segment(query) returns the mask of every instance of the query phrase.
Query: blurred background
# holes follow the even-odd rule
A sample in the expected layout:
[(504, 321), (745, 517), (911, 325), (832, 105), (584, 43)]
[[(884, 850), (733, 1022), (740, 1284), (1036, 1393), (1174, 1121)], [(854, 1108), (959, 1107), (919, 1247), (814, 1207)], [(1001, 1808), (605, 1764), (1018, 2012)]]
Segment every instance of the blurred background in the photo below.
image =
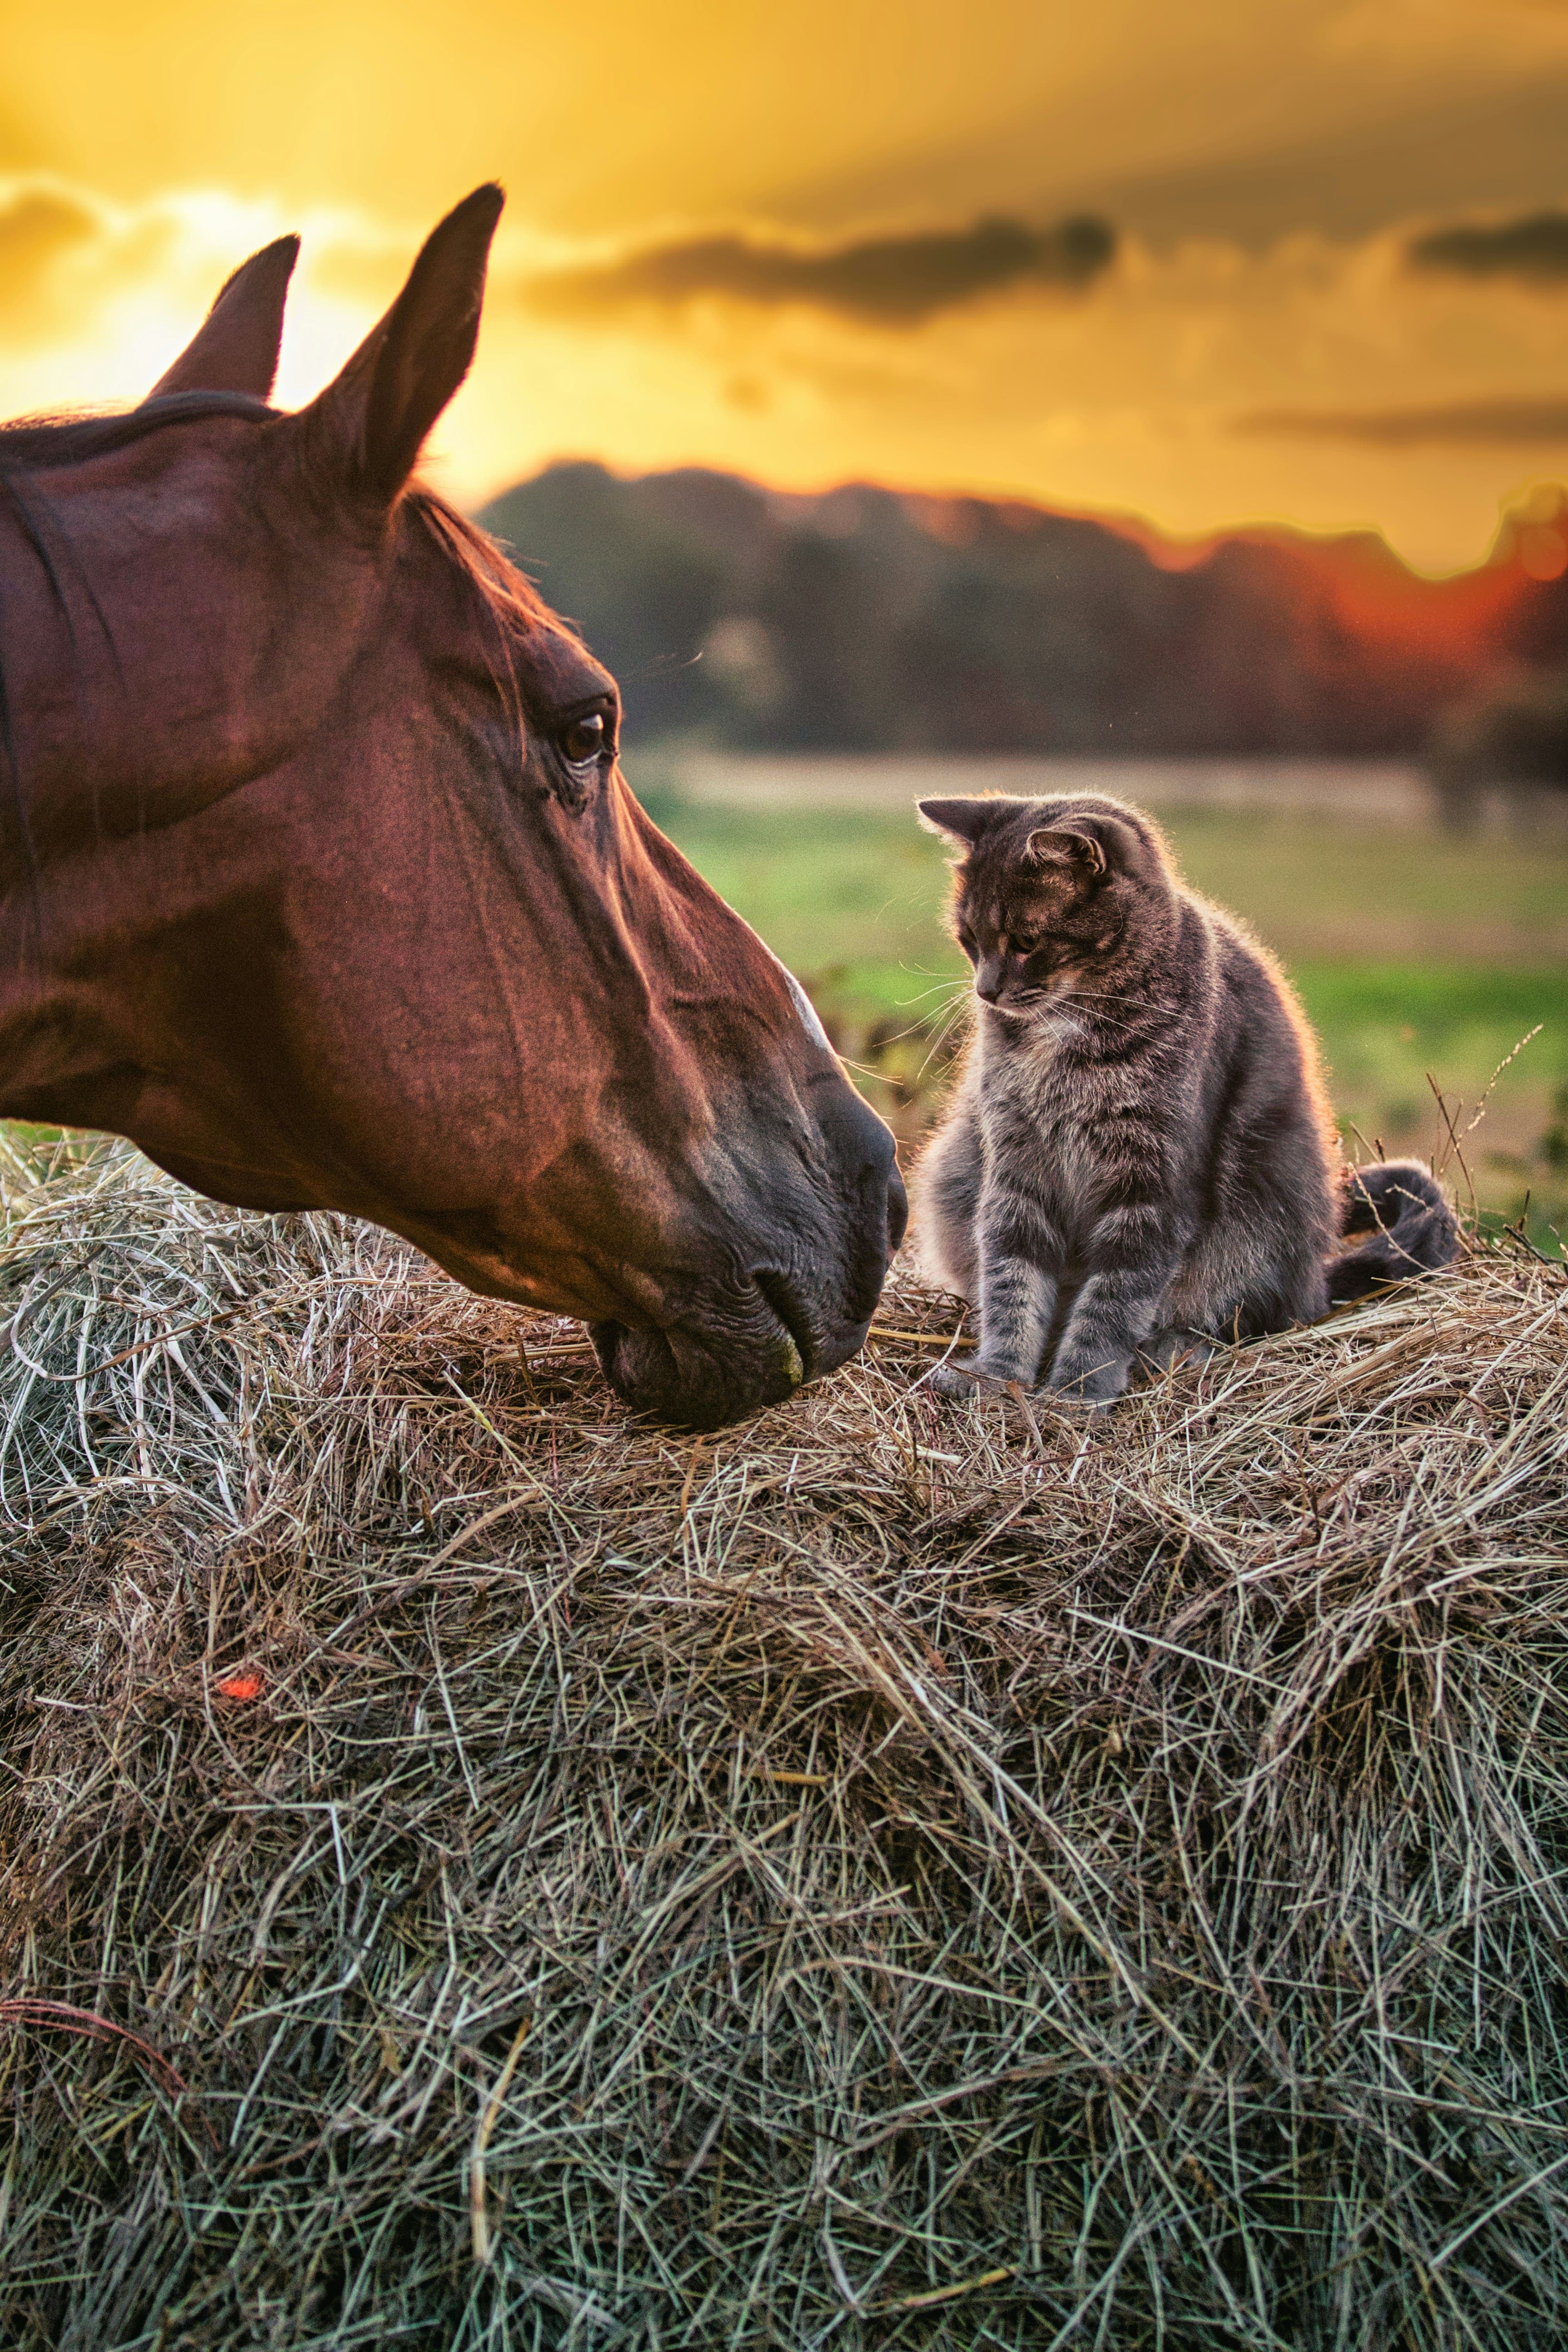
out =
[(8, 13), (0, 45), (0, 404), (6, 412), (136, 399), (162, 371), (236, 261), (285, 227), (305, 233), (279, 397), (309, 397), (385, 305), (432, 220), (482, 177), (510, 187), (478, 363), (431, 453), (435, 478), (497, 532), (622, 679), (628, 776), (664, 826), (804, 977), (867, 1087), (913, 1140), (940, 1100), (961, 1018), (940, 854), (910, 814), (921, 791), (1111, 789), (1158, 810), (1194, 884), (1247, 915), (1285, 961), (1322, 1034), (1351, 1148), (1432, 1150), (1490, 1218), (1525, 1215), (1543, 1247), (1568, 1221), (1568, 4), (1555, 0), (984, 0), (771, 6), (583, 0), (574, 7), (281, 3), (246, 21), (184, 0)]

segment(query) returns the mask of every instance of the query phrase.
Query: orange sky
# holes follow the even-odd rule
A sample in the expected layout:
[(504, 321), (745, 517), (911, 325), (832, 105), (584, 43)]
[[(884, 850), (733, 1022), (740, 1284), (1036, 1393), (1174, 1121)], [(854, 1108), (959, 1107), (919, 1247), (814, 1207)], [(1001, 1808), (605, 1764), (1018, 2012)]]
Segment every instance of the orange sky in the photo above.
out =
[[(487, 175), (510, 190), (476, 375), (440, 429), (437, 464), (449, 488), (472, 500), (559, 454), (595, 454), (626, 468), (697, 460), (805, 487), (855, 475), (1136, 512), (1182, 533), (1266, 518), (1326, 529), (1373, 524), (1429, 569), (1474, 561), (1495, 530), (1500, 502), (1568, 467), (1568, 5), (1557, 0), (964, 0), (964, 5), (595, 0), (562, 7), (282, 1), (247, 12), (176, 0), (19, 8), (0, 27), (0, 409), (135, 397), (161, 372), (235, 260), (289, 226), (307, 235), (279, 394), (300, 399), (347, 353), (439, 211)], [(1089, 213), (1110, 227), (1091, 263), (1064, 264), (1059, 223)], [(1418, 240), (1469, 225), (1480, 237), (1412, 256)]]

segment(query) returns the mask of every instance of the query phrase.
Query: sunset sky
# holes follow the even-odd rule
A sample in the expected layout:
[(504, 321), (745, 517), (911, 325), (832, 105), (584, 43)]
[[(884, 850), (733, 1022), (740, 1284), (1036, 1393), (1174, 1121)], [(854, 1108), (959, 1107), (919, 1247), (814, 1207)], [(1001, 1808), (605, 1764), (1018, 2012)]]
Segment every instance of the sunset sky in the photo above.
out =
[(1267, 518), (1322, 529), (1377, 526), (1411, 562), (1440, 571), (1483, 555), (1504, 502), (1568, 470), (1568, 0), (798, 0), (787, 10), (746, 0), (575, 0), (572, 5), (281, 0), (220, 13), (207, 0), (77, 0), (70, 8), (8, 7), (0, 41), (0, 410), (134, 399), (162, 373), (235, 261), (286, 227), (305, 233), (279, 397), (308, 397), (388, 299), (427, 226), (478, 180), (498, 175), (510, 190), (476, 373), (438, 431), (438, 478), (470, 503), (559, 455), (594, 455), (622, 469), (707, 462), (797, 488), (857, 477), (1137, 514), (1180, 534)]

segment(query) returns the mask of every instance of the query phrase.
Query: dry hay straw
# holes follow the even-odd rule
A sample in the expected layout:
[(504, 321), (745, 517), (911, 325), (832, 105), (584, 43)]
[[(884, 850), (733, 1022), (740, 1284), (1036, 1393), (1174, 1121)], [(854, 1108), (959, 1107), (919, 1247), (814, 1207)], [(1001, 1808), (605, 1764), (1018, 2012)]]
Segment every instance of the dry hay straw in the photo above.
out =
[(944, 2346), (1559, 2347), (1568, 2338), (1568, 1702), (1564, 1277), (1518, 1245), (1476, 1250), (1451, 1277), (1176, 1378), (1095, 1426), (998, 1399), (942, 1406), (913, 1382), (951, 1309), (900, 1276), (866, 1357), (812, 1393), (713, 1442), (628, 1423), (569, 1327), (466, 1298), (394, 1244), (331, 1219), (249, 1217), (195, 1201), (118, 1149), (10, 1187), (0, 1389), (5, 1913), (0, 2063), (6, 2112), (0, 2340), (16, 2347)]

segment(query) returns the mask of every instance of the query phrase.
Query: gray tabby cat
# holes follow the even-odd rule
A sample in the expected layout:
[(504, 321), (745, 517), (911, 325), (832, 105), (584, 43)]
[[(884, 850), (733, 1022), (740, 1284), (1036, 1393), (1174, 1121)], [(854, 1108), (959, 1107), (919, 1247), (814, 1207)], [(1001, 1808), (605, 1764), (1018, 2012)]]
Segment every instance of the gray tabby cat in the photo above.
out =
[[(1083, 795), (1046, 801), (997, 797), (921, 801), (921, 820), (959, 846), (952, 928), (973, 965), (978, 1016), (958, 1093), (917, 1174), (917, 1229), (928, 1274), (980, 1308), (981, 1345), (970, 1370), (1103, 1405), (1121, 1394), (1133, 1372), (1321, 1317), (1331, 1305), (1448, 1264), (1458, 1249), (1454, 1221), (1429, 1171), (1409, 1160), (1342, 1171), (1312, 1034), (1279, 968), (1238, 922), (1183, 887), (1160, 829), (1141, 811), (1109, 798)], [(970, 1375), (943, 1370), (944, 1392), (965, 1392)], [(1341, 1236), (1366, 1234), (1357, 1246), (1335, 1255)]]

